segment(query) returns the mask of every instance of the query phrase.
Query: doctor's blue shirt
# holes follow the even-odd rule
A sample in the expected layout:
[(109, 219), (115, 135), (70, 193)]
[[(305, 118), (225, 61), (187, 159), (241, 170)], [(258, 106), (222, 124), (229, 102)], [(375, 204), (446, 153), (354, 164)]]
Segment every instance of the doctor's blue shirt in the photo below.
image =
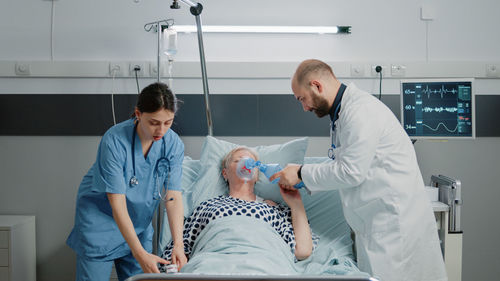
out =
[[(184, 157), (184, 145), (177, 134), (169, 128), (162, 140), (154, 141), (145, 159), (143, 154), (141, 142), (137, 133), (135, 135), (135, 147), (132, 148), (132, 139), (134, 127), (134, 120), (130, 119), (114, 126), (105, 133), (99, 145), (96, 161), (84, 177), (79, 188), (76, 205), (75, 225), (66, 243), (79, 255), (98, 260), (112, 260), (131, 253), (113, 217), (111, 207), (106, 193), (125, 194), (128, 212), (141, 243), (145, 249), (150, 251), (153, 232), (152, 223), (152, 216), (160, 201), (159, 193), (163, 187), (172, 190), (181, 191), (182, 162)], [(138, 180), (138, 185), (132, 186), (128, 183), (134, 174), (132, 153), (135, 153), (135, 176)], [(159, 160), (167, 164), (167, 169), (155, 169)]]

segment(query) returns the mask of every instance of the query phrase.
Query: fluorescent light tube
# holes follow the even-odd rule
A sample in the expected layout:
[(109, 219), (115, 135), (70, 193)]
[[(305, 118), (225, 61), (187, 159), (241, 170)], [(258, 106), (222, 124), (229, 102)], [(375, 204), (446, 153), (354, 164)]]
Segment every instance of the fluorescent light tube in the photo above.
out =
[[(284, 34), (288, 33), (303, 34), (327, 34), (346, 33), (350, 33), (350, 26), (235, 26), (209, 25), (205, 25), (201, 28), (203, 32), (220, 33), (280, 33)], [(186, 25), (175, 25), (177, 32), (188, 33), (192, 32), (196, 32), (196, 26)]]

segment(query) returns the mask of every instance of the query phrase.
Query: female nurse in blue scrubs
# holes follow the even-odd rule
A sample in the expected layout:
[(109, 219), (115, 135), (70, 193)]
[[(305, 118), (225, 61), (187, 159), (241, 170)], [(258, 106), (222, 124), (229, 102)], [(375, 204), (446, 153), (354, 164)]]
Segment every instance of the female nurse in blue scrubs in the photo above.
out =
[(79, 188), (76, 205), (75, 225), (66, 243), (77, 253), (77, 280), (109, 280), (114, 262), (118, 277), (122, 280), (139, 273), (158, 273), (158, 263), (166, 264), (170, 262), (152, 254), (152, 216), (159, 203), (165, 202), (170, 228), (175, 245), (172, 260), (180, 269), (187, 261), (183, 244), (183, 210), (181, 188), (182, 162), (184, 155), (184, 146), (178, 135), (171, 128), (177, 107), (176, 97), (164, 83), (154, 83), (143, 89), (139, 96), (133, 118), (113, 126), (104, 134), (98, 149), (96, 161), (84, 177)]

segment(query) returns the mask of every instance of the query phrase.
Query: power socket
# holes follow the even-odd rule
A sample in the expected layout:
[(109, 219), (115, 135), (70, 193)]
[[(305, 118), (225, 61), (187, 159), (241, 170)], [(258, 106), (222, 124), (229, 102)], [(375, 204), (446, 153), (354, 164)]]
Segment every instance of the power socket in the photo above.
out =
[[(150, 76), (155, 77), (157, 77), (158, 73), (157, 72), (157, 68), (158, 66), (156, 62), (150, 62), (149, 65), (149, 70)], [(160, 65), (160, 75), (161, 77), (164, 76), (164, 72), (165, 66), (164, 68), (164, 63), (161, 62)]]
[(144, 63), (140, 62), (133, 62), (129, 63), (129, 75), (135, 78), (136, 72), (138, 77), (143, 77), (144, 75), (145, 68)]
[(27, 76), (31, 74), (31, 68), (30, 64), (26, 63), (16, 63), (15, 66), (15, 71), (16, 75), (25, 76)]
[(500, 77), (500, 64), (487, 64), (486, 67), (486, 76), (489, 77)]
[(117, 77), (124, 76), (125, 64), (116, 62), (110, 62), (109, 65), (109, 75), (113, 77)]
[(387, 76), (386, 75), (386, 68), (388, 68), (384, 65), (372, 65), (371, 68), (371, 75), (375, 77), (378, 77), (380, 75), (376, 70), (377, 66), (378, 66), (382, 67), (382, 71), (381, 72), (383, 77)]
[(149, 74), (154, 77), (158, 76), (158, 66), (156, 62), (150, 62), (149, 65)]
[(351, 64), (351, 69), (350, 69), (352, 78), (353, 77), (364, 77), (365, 72), (365, 68), (363, 64)]

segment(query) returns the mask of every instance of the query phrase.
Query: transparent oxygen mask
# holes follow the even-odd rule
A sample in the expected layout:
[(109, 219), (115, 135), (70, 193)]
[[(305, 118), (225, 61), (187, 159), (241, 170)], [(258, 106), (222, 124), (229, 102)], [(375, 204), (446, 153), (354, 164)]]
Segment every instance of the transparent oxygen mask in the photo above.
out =
[(246, 182), (250, 181), (253, 179), (255, 179), (258, 172), (257, 167), (257, 163), (261, 164), (260, 163), (260, 161), (255, 161), (254, 159), (247, 157), (243, 157), (245, 158), (241, 158), (237, 164), (236, 173), (238, 177), (242, 179)]
[[(251, 180), (254, 176), (259, 170), (269, 179), (273, 175), (278, 172), (282, 170), (281, 165), (277, 164), (265, 164), (259, 161), (255, 161), (254, 159), (245, 157), (241, 159), (238, 163), (236, 172), (238, 176), (246, 181)], [(293, 187), (299, 189), (305, 186), (303, 182), (300, 182)], [(277, 178), (270, 183), (276, 184), (279, 182), (280, 178)]]

